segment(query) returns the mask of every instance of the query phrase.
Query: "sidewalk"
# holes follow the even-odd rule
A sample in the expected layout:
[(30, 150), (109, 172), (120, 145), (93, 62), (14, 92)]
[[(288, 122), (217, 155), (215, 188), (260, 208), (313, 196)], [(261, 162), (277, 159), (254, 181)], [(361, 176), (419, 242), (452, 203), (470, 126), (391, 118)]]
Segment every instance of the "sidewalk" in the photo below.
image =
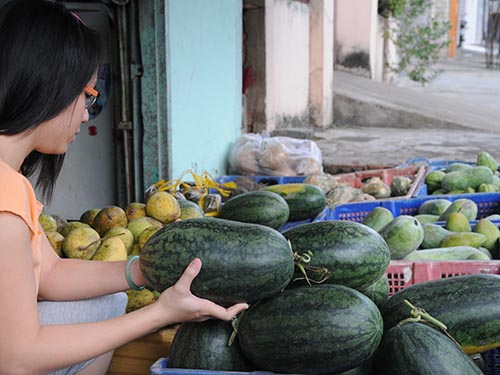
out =
[(407, 79), (401, 79), (391, 85), (336, 71), (334, 77), (334, 126), (324, 130), (315, 130), (313, 138), (322, 151), (326, 172), (335, 173), (357, 169), (371, 169), (377, 166), (389, 166), (401, 164), (412, 158), (421, 157), (437, 159), (475, 161), (478, 151), (486, 150), (500, 161), (500, 70), (485, 69), (484, 54), (462, 51), (457, 58), (444, 60), (436, 66), (443, 71), (432, 83), (424, 87)]

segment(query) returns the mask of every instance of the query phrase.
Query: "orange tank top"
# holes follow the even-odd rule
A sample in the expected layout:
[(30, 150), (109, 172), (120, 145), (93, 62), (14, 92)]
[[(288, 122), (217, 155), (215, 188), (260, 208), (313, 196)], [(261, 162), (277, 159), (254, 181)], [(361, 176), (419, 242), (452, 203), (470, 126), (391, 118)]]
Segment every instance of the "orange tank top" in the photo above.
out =
[(33, 259), (34, 273), (36, 285), (36, 292), (38, 293), (40, 279), (41, 259), (41, 236), (44, 235), (41, 227), (38, 221), (39, 216), (42, 211), (43, 205), (37, 200), (32, 186), (28, 179), (18, 172), (13, 169), (0, 159), (0, 211), (13, 213), (23, 219), (30, 231), (31, 239), (31, 247)]

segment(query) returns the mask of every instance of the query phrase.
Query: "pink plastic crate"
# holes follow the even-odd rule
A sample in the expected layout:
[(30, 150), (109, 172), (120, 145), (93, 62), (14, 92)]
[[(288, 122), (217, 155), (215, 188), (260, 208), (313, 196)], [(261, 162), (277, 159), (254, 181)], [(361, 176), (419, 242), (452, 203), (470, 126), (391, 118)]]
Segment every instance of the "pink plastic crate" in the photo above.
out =
[(388, 268), (387, 273), (389, 279), (390, 291), (391, 295), (408, 286), (421, 282), (443, 278), (467, 274), (485, 273), (490, 274), (500, 274), (500, 260), (484, 261), (416, 261), (392, 260)]

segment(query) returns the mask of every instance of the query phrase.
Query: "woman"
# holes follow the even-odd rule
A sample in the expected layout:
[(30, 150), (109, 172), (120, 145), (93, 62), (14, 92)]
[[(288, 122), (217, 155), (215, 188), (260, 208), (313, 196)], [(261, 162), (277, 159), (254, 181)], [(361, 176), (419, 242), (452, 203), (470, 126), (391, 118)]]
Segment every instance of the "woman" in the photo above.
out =
[(99, 38), (79, 18), (59, 3), (46, 0), (13, 0), (0, 8), (0, 258), (0, 302), (0, 374), (105, 374), (115, 348), (167, 325), (184, 321), (200, 321), (212, 318), (228, 320), (246, 308), (247, 304), (238, 304), (226, 309), (209, 301), (198, 298), (190, 293), (190, 285), (202, 266), (199, 258), (192, 261), (176, 284), (161, 294), (157, 302), (134, 312), (124, 315), (126, 300), (124, 290), (143, 287), (146, 283), (137, 262), (100, 262), (58, 258), (37, 221), (42, 208), (27, 177), (33, 175), (44, 198), (50, 199), (65, 153), (89, 115), (88, 110), (95, 100), (96, 71), (100, 60)]

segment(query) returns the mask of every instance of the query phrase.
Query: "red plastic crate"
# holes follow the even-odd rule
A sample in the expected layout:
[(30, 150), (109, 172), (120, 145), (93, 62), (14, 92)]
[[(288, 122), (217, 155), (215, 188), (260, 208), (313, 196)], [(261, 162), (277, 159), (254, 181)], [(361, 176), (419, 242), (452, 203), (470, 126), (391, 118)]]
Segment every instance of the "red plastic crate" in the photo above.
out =
[(359, 189), (369, 178), (378, 177), (389, 187), (396, 176), (408, 176), (414, 178), (407, 194), (403, 196), (378, 199), (377, 200), (407, 199), (412, 197), (424, 182), (424, 178), (426, 173), (426, 166), (411, 166), (403, 168), (400, 167), (396, 168), (392, 168), (373, 170), (360, 171), (351, 173), (339, 174), (333, 175), (333, 178), (341, 183), (348, 184), (352, 187)]
[(443, 278), (467, 274), (487, 273), (488, 274), (500, 274), (500, 260), (484, 261), (416, 261), (392, 260), (387, 270), (387, 274), (389, 279), (390, 289), (390, 295), (391, 295), (408, 286), (421, 282)]

